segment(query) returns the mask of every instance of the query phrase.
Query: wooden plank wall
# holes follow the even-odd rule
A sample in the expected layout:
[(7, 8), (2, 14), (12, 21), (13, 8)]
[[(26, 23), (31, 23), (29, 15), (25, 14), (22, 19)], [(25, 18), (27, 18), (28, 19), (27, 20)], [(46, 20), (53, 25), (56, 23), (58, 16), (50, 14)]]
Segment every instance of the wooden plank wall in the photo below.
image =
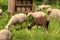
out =
[[(15, 1), (17, 0), (8, 0), (8, 12), (12, 13), (16, 12), (16, 5)], [(32, 2), (32, 11), (34, 11), (34, 0), (32, 0), (33, 4)], [(20, 5), (21, 7), (21, 4)], [(24, 4), (23, 3), (23, 5), (24, 5)], [(29, 9), (29, 8), (28, 7), (28, 9)]]

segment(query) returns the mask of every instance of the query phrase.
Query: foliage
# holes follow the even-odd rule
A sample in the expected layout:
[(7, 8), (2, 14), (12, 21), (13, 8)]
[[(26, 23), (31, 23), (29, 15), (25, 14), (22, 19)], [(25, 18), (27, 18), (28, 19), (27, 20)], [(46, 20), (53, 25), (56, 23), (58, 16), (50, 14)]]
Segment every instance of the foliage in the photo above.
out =
[(0, 8), (4, 10), (3, 11), (7, 10), (8, 4), (8, 0), (0, 0)]
[(52, 18), (49, 26), (49, 28), (48, 33), (49, 31), (48, 40), (60, 40), (60, 22), (57, 17), (53, 19)]

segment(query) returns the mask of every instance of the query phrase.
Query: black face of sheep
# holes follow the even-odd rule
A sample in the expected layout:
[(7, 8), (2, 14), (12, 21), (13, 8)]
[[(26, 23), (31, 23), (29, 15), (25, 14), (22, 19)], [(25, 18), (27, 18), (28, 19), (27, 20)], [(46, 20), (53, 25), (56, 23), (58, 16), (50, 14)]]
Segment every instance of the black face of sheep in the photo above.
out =
[(32, 27), (33, 26), (28, 26), (28, 29), (31, 29)]
[(47, 14), (50, 15), (51, 11), (48, 11)]
[(35, 24), (34, 20), (32, 23), (27, 26), (29, 30), (30, 29), (35, 25)]

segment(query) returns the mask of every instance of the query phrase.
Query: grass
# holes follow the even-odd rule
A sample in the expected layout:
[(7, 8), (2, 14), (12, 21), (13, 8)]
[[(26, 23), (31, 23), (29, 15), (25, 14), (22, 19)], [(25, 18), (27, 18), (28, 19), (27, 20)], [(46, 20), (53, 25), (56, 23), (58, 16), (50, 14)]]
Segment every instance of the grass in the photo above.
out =
[[(13, 25), (10, 27), (10, 30), (12, 32), (13, 36), (12, 40), (47, 40), (47, 35), (46, 35), (46, 31), (42, 28), (39, 26), (39, 28), (37, 29), (37, 26), (36, 25), (32, 28), (32, 30), (29, 30), (27, 29), (27, 25), (25, 24), (25, 22), (23, 23), (23, 29), (22, 30), (20, 29), (21, 26), (20, 25), (16, 25), (16, 28), (20, 30), (18, 30), (14, 32), (14, 26)], [(2, 16), (0, 16), (0, 30), (3, 29), (6, 25), (7, 24), (10, 18), (8, 18), (7, 11), (2, 14)], [(30, 23), (28, 22), (28, 24)], [(29, 20), (29, 21), (32, 22)], [(30, 19), (32, 19), (30, 18)]]
[[(20, 30), (18, 30), (14, 31), (14, 27), (13, 24), (10, 28), (10, 32), (11, 31), (13, 36), (12, 39), (13, 40), (60, 40), (60, 23), (58, 19), (57, 18), (51, 19), (50, 23), (49, 24), (48, 30), (48, 34), (47, 36), (46, 32), (42, 26), (42, 29), (40, 25), (39, 27), (38, 30), (36, 25), (30, 30), (27, 29), (27, 26), (32, 20), (30, 17), (30, 20), (29, 20), (27, 25), (26, 25), (24, 21), (23, 25), (23, 29), (21, 31), (20, 27), (22, 27), (20, 25), (16, 25), (16, 28)], [(0, 3), (3, 3), (1, 4), (0, 5), (0, 9), (1, 8), (5, 10), (5, 13), (4, 11), (1, 17), (0, 15), (0, 30), (4, 28), (8, 22), (10, 18), (8, 18), (7, 11), (6, 12), (7, 6), (7, 0), (6, 1), (4, 0), (0, 0)], [(59, 8), (60, 10), (60, 6), (58, 6), (52, 5), (52, 8)], [(45, 12), (47, 10), (42, 10)], [(36, 4), (35, 7), (36, 9)], [(37, 2), (37, 4), (38, 4), (38, 3)]]
[[(14, 31), (14, 26), (13, 25), (10, 27), (10, 30), (12, 32), (13, 35), (12, 40), (60, 40), (60, 22), (59, 21), (58, 18), (51, 19), (50, 23), (49, 24), (48, 32), (49, 32), (47, 36), (46, 32), (43, 27), (41, 28), (41, 26), (39, 26), (39, 28), (37, 29), (37, 26), (36, 25), (30, 30), (27, 29), (27, 26), (29, 24), (29, 20), (27, 25), (25, 24), (25, 22), (23, 23), (23, 29), (22, 30), (20, 29), (21, 26), (20, 25), (16, 25), (16, 28), (20, 30)], [(3, 29), (6, 25), (7, 24), (10, 18), (8, 18), (7, 11), (2, 14), (2, 16), (0, 16), (0, 30)], [(31, 19), (30, 19), (31, 20)], [(31, 22), (31, 21), (30, 22)]]

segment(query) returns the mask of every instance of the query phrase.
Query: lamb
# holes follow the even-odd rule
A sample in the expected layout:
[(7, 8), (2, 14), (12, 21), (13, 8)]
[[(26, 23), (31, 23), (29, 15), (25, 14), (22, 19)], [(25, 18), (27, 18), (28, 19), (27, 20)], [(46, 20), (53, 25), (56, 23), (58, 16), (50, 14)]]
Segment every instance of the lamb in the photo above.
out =
[(60, 10), (58, 9), (47, 9), (47, 14), (49, 15), (48, 20), (50, 20), (50, 18), (54, 18), (54, 17), (58, 16), (58, 17), (60, 21)]
[[(46, 17), (47, 16), (42, 16), (42, 15), (39, 17), (35, 18), (35, 19), (32, 23), (28, 25), (28, 29), (31, 29), (34, 25), (38, 25), (42, 26), (47, 29), (48, 29), (49, 22)], [(38, 26), (37, 27), (38, 29)]]
[(2, 14), (3, 10), (1, 8), (0, 11), (0, 16)]
[[(10, 21), (8, 23), (5, 28), (10, 29), (8, 28), (12, 25), (16, 25), (18, 22), (18, 24), (24, 22), (22, 21), (26, 20), (26, 14), (22, 13), (18, 13), (20, 14), (17, 14), (11, 17)], [(14, 32), (16, 28), (14, 26)], [(21, 24), (21, 28), (22, 30), (22, 26)]]
[(12, 40), (12, 34), (9, 30), (5, 29), (1, 29), (3, 30), (0, 30), (0, 40)]
[(45, 13), (40, 11), (41, 12), (29, 12), (27, 15), (27, 17), (31, 15), (33, 18), (36, 18), (42, 15), (42, 16), (46, 16), (46, 14)]

